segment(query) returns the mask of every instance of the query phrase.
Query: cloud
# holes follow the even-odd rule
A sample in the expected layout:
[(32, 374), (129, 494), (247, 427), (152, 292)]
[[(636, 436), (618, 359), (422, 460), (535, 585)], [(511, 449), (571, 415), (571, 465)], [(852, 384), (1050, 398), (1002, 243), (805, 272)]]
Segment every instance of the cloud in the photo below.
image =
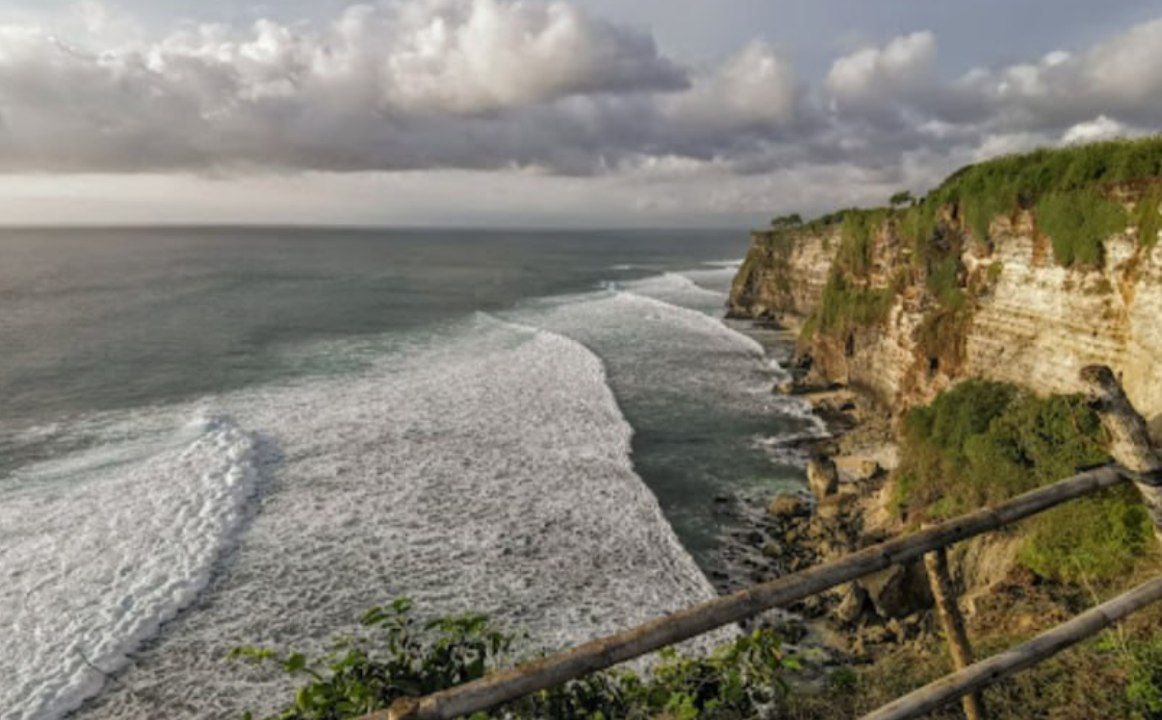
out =
[[(608, 105), (611, 98), (681, 91), (690, 85), (686, 70), (660, 54), (652, 38), (587, 15), (566, 3), (522, 3), (499, 0), (422, 0), (352, 6), (321, 32), (306, 31), (261, 19), (246, 34), (218, 24), (182, 29), (156, 41), (111, 48), (83, 48), (64, 43), (42, 26), (0, 25), (0, 165), (5, 169), (130, 170), (239, 165), (333, 169), (403, 168), (447, 165), (481, 167), (558, 161), (549, 150), (562, 133), (581, 143), (594, 122), (593, 109)], [(85, 15), (101, 20), (100, 14), (90, 6)]]
[(800, 188), (831, 189), (828, 204), (859, 201), (894, 185), (919, 190), (958, 165), (1003, 152), (1162, 128), (1162, 19), (1137, 25), (1087, 48), (1060, 50), (1015, 65), (971, 70), (956, 78), (940, 76), (938, 37), (921, 29), (838, 57), (820, 83), (805, 83), (779, 46), (753, 41), (718, 61), (691, 68), (663, 52), (649, 34), (609, 22), (562, 1), (474, 0), (402, 0), (350, 7), (326, 23), (288, 25), (263, 19), (244, 29), (221, 25), (184, 25), (159, 37), (146, 37), (135, 23), (89, 0), (69, 15), (85, 32), (59, 34), (50, 24), (28, 20), (0, 24), (0, 172), (110, 173), (191, 171), (236, 177), (240, 174), (417, 170), (525, 170), (544, 176), (614, 175), (688, 202), (730, 206), (714, 188), (755, 188), (744, 196), (807, 200)]
[(924, 31), (895, 38), (883, 46), (864, 48), (834, 61), (824, 83), (834, 103), (841, 108), (879, 107), (930, 90), (935, 83), (934, 70), (936, 54), (936, 39), (932, 32)]
[(1091, 121), (1079, 123), (1069, 128), (1062, 137), (1062, 144), (1072, 144), (1092, 142), (1111, 139), (1126, 135), (1129, 131), (1126, 125), (1104, 115), (1100, 115)]

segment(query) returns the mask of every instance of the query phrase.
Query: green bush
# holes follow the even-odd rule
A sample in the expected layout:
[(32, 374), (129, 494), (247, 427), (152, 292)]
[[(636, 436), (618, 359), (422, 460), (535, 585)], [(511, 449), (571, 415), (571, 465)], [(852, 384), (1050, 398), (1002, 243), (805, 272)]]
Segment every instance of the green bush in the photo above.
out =
[(1152, 524), (1146, 510), (1138, 500), (1135, 489), (1124, 486), (1093, 497), (1083, 498), (1046, 512), (1032, 521), (1029, 534), (1021, 550), (1020, 559), (1024, 565), (1042, 577), (1068, 581), (1115, 578), (1130, 570), (1136, 561), (1146, 553), (1153, 541)]
[(1134, 214), (1134, 222), (1139, 231), (1139, 241), (1142, 247), (1148, 248), (1152, 247), (1158, 242), (1159, 232), (1162, 232), (1162, 186), (1155, 185), (1145, 195), (1136, 206)]
[(1130, 676), (1126, 688), (1126, 696), (1143, 718), (1162, 718), (1162, 633), (1146, 640), (1137, 640), (1131, 643), (1128, 649), (1129, 653)]
[(958, 254), (952, 254), (933, 264), (926, 277), (926, 283), (930, 291), (940, 304), (948, 309), (957, 310), (965, 307), (967, 300), (961, 286), (961, 262)]
[(836, 267), (855, 277), (864, 277), (870, 272), (873, 257), (875, 232), (883, 225), (888, 216), (888, 211), (881, 209), (871, 210), (849, 210), (843, 214), (841, 232), (842, 242), (835, 260)]
[(1051, 239), (1055, 257), (1059, 264), (1066, 267), (1080, 266), (1087, 267), (1100, 267), (1104, 260), (1104, 239), (1112, 234), (1125, 230), (1129, 217), (1122, 204), (1110, 201), (1093, 191), (1052, 192), (1039, 199), (1036, 208), (1038, 225)]
[(833, 270), (826, 285), (819, 305), (804, 327), (804, 333), (809, 326), (812, 333), (819, 331), (831, 336), (843, 336), (853, 329), (878, 324), (885, 320), (894, 302), (895, 294), (890, 288), (876, 289), (853, 286), (842, 272)]
[[(279, 653), (268, 649), (238, 648), (231, 656), (271, 664), (304, 681), (291, 703), (270, 720), (337, 720), (356, 717), (385, 708), (398, 698), (422, 696), (476, 679), (508, 660), (514, 637), (492, 627), (483, 615), (472, 614), (418, 623), (410, 616), (411, 602), (401, 598), (389, 606), (370, 610), (362, 619), (363, 633), (338, 639), (332, 652), (312, 660), (299, 652)], [(687, 657), (670, 650), (662, 651), (650, 674), (643, 676), (623, 668), (593, 674), (473, 716), (472, 720), (491, 718), (622, 718), (640, 720), (651, 718), (740, 720), (760, 715), (786, 694), (784, 671), (798, 667), (794, 660), (783, 656), (777, 636), (762, 629), (740, 637), (705, 656)]]
[(923, 202), (937, 207), (952, 203), (959, 206), (967, 224), (978, 241), (988, 241), (988, 226), (995, 215), (1008, 213), (1020, 206), (1029, 207), (1044, 195), (1085, 189), (1096, 190), (1107, 184), (1162, 176), (1162, 135), (1136, 140), (1121, 140), (1055, 149), (1043, 149), (1024, 154), (1005, 156), (963, 168), (927, 196)]
[[(971, 379), (941, 394), (928, 406), (913, 409), (905, 417), (895, 499), (898, 510), (910, 516), (949, 517), (1000, 501), (1107, 461), (1107, 441), (1099, 419), (1080, 396), (1059, 395), (1041, 399), (1004, 383)], [(1149, 519), (1133, 491), (1125, 488), (1076, 502), (1042, 515), (1032, 522), (1021, 553), (1022, 563), (1041, 576), (1065, 580), (1082, 577), (1107, 578), (1121, 573), (1148, 549), (1152, 531)]]

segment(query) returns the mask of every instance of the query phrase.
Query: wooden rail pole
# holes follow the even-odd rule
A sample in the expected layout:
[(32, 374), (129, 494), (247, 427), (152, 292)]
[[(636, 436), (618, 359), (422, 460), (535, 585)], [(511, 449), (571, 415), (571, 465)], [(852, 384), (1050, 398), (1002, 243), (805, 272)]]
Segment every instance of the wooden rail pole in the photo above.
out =
[[(955, 589), (950, 575), (946, 548), (939, 548), (925, 556), (925, 564), (934, 600), (955, 670), (963, 670), (974, 662), (973, 651), (969, 642), (963, 618), (958, 605)], [(986, 720), (985, 704), (979, 693), (970, 693), (962, 696), (962, 706), (967, 720)]]
[(961, 696), (978, 690), (994, 682), (1040, 662), (1089, 637), (1151, 603), (1162, 599), (1162, 578), (1157, 578), (1098, 606), (1038, 636), (1032, 640), (954, 673), (921, 688), (863, 717), (862, 720), (907, 720), (924, 715)]
[(387, 710), (364, 716), (366, 720), (448, 720), (482, 710), (617, 664), (735, 622), (747, 619), (774, 607), (786, 605), (899, 563), (915, 560), (932, 550), (1012, 523), (1081, 496), (1126, 481), (1130, 477), (1119, 467), (1105, 466), (1026, 493), (991, 508), (985, 508), (906, 536), (861, 550), (834, 561), (696, 605), (611, 636), (591, 641), (564, 652), (553, 655), (421, 698), (400, 698)]
[(1156, 537), (1162, 543), (1162, 455), (1151, 441), (1146, 421), (1131, 404), (1113, 371), (1105, 365), (1090, 365), (1080, 371), (1081, 382), (1088, 388), (1091, 405), (1099, 414), (1111, 440), (1110, 453), (1114, 460), (1135, 474), (1134, 482), (1153, 521)]

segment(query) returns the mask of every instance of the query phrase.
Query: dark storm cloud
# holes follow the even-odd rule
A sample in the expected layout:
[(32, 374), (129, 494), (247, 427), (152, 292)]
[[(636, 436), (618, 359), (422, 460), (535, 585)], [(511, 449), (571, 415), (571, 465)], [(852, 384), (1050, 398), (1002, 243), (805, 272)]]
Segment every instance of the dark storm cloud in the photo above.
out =
[(566, 3), (515, 3), (504, 0), (414, 0), (350, 7), (323, 28), (260, 21), (245, 31), (217, 25), (186, 27), (151, 42), (69, 45), (32, 23), (0, 26), (0, 169), (5, 171), (100, 172), (232, 169), (258, 171), (540, 168), (553, 174), (608, 174), (653, 167), (658, 159), (690, 160), (742, 174), (831, 165), (884, 182), (908, 177), (904, 156), (936, 166), (983, 153), (1162, 126), (1162, 20), (1143, 23), (1080, 52), (1056, 52), (1020, 65), (971, 71), (959, 78), (941, 78), (937, 68), (938, 38), (923, 30), (838, 57), (824, 81), (814, 88), (796, 80), (790, 61), (772, 46), (752, 42), (712, 67), (688, 68), (661, 53), (652, 38), (585, 13)]

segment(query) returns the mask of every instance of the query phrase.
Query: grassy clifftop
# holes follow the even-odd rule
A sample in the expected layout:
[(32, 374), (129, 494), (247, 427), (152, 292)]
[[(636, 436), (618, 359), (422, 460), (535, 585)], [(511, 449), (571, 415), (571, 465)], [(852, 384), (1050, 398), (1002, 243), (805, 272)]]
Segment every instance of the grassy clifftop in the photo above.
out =
[[(844, 209), (803, 223), (794, 215), (777, 218), (770, 229), (758, 231), (732, 291), (731, 306), (736, 315), (778, 315), (788, 313), (806, 316), (802, 342), (824, 361), (865, 331), (883, 326), (896, 306), (906, 302), (923, 317), (912, 334), (921, 361), (952, 377), (964, 361), (964, 341), (972, 323), (975, 301), (995, 284), (1004, 269), (999, 259), (1006, 233), (1027, 222), (1041, 254), (1034, 261), (1084, 273), (1104, 267), (1111, 237), (1129, 238), (1142, 256), (1157, 244), (1162, 224), (1162, 135), (1143, 139), (1107, 142), (1007, 156), (962, 168), (921, 199), (899, 192), (889, 207)], [(803, 255), (803, 248), (815, 249), (815, 254)]]

